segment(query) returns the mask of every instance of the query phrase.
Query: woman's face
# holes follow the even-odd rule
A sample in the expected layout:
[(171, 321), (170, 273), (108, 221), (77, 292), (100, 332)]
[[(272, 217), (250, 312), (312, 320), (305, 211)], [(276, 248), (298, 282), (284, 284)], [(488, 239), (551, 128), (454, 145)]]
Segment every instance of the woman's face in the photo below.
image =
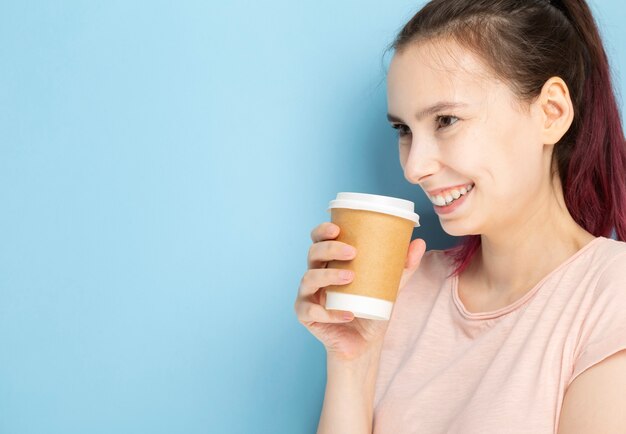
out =
[(388, 110), (392, 126), (398, 128), (400, 161), (406, 178), (409, 182), (420, 185), (425, 192), (451, 187), (474, 184), (472, 190), (446, 211), (436, 207), (443, 228), (450, 235), (483, 234), (495, 231), (505, 231), (534, 215), (542, 214), (542, 208), (550, 200), (549, 191), (550, 147), (544, 147), (540, 134), (541, 119), (534, 106), (523, 108), (507, 85), (493, 76), (474, 54), (451, 43), (430, 43), (414, 44), (395, 54), (391, 62), (387, 79)]

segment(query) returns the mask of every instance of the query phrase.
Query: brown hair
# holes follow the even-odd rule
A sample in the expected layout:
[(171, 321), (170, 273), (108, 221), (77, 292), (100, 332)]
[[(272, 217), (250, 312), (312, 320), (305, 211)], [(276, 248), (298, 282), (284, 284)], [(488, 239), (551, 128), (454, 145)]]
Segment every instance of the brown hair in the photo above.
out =
[[(614, 228), (619, 240), (626, 240), (626, 146), (619, 112), (611, 80), (608, 60), (595, 21), (585, 0), (550, 1), (546, 0), (431, 0), (405, 24), (390, 47), (399, 52), (413, 44), (428, 40), (451, 40), (474, 52), (490, 66), (494, 74), (506, 82), (522, 101), (530, 102), (539, 95), (545, 82), (553, 76), (561, 77), (568, 86), (574, 107), (574, 120), (569, 130), (555, 146), (552, 156), (552, 167), (558, 171), (567, 208), (576, 222), (595, 236), (609, 236)], [(454, 247), (445, 251), (455, 262), (454, 274), (461, 273), (469, 263), (473, 255), (480, 247), (480, 235), (467, 235)]]

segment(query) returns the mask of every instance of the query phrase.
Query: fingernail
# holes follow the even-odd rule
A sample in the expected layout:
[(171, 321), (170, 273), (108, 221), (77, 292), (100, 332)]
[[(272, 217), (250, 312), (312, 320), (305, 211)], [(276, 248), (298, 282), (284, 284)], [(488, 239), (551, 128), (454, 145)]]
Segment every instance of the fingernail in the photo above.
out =
[(347, 312), (349, 313), (344, 313), (343, 315), (343, 319), (347, 321), (354, 319), (353, 318), (353, 317), (352, 313), (351, 313)]
[(349, 270), (344, 270), (340, 271), (340, 277), (344, 279), (350, 279), (352, 276), (352, 272)]

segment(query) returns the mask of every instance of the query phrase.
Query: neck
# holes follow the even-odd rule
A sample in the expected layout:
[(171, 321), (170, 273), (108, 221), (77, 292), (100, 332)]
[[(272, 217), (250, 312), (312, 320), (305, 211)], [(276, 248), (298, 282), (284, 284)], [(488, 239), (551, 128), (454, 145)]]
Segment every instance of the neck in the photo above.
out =
[[(482, 245), (468, 271), (486, 292), (497, 296), (528, 290), (558, 266), (595, 238), (595, 237), (575, 222), (566, 208), (558, 176), (551, 189), (547, 190), (536, 202), (537, 206), (526, 219), (499, 232), (481, 234)], [(547, 195), (556, 195), (556, 199)]]

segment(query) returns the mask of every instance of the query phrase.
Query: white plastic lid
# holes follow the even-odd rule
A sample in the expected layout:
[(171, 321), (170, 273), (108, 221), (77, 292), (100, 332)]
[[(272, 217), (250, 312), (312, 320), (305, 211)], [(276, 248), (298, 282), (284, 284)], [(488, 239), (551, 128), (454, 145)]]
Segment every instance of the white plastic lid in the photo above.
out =
[(415, 227), (419, 227), (419, 215), (414, 212), (414, 203), (408, 200), (392, 197), (372, 194), (348, 192), (341, 192), (337, 194), (336, 199), (329, 202), (328, 213), (333, 208), (346, 208), (373, 211), (393, 215), (413, 221)]

